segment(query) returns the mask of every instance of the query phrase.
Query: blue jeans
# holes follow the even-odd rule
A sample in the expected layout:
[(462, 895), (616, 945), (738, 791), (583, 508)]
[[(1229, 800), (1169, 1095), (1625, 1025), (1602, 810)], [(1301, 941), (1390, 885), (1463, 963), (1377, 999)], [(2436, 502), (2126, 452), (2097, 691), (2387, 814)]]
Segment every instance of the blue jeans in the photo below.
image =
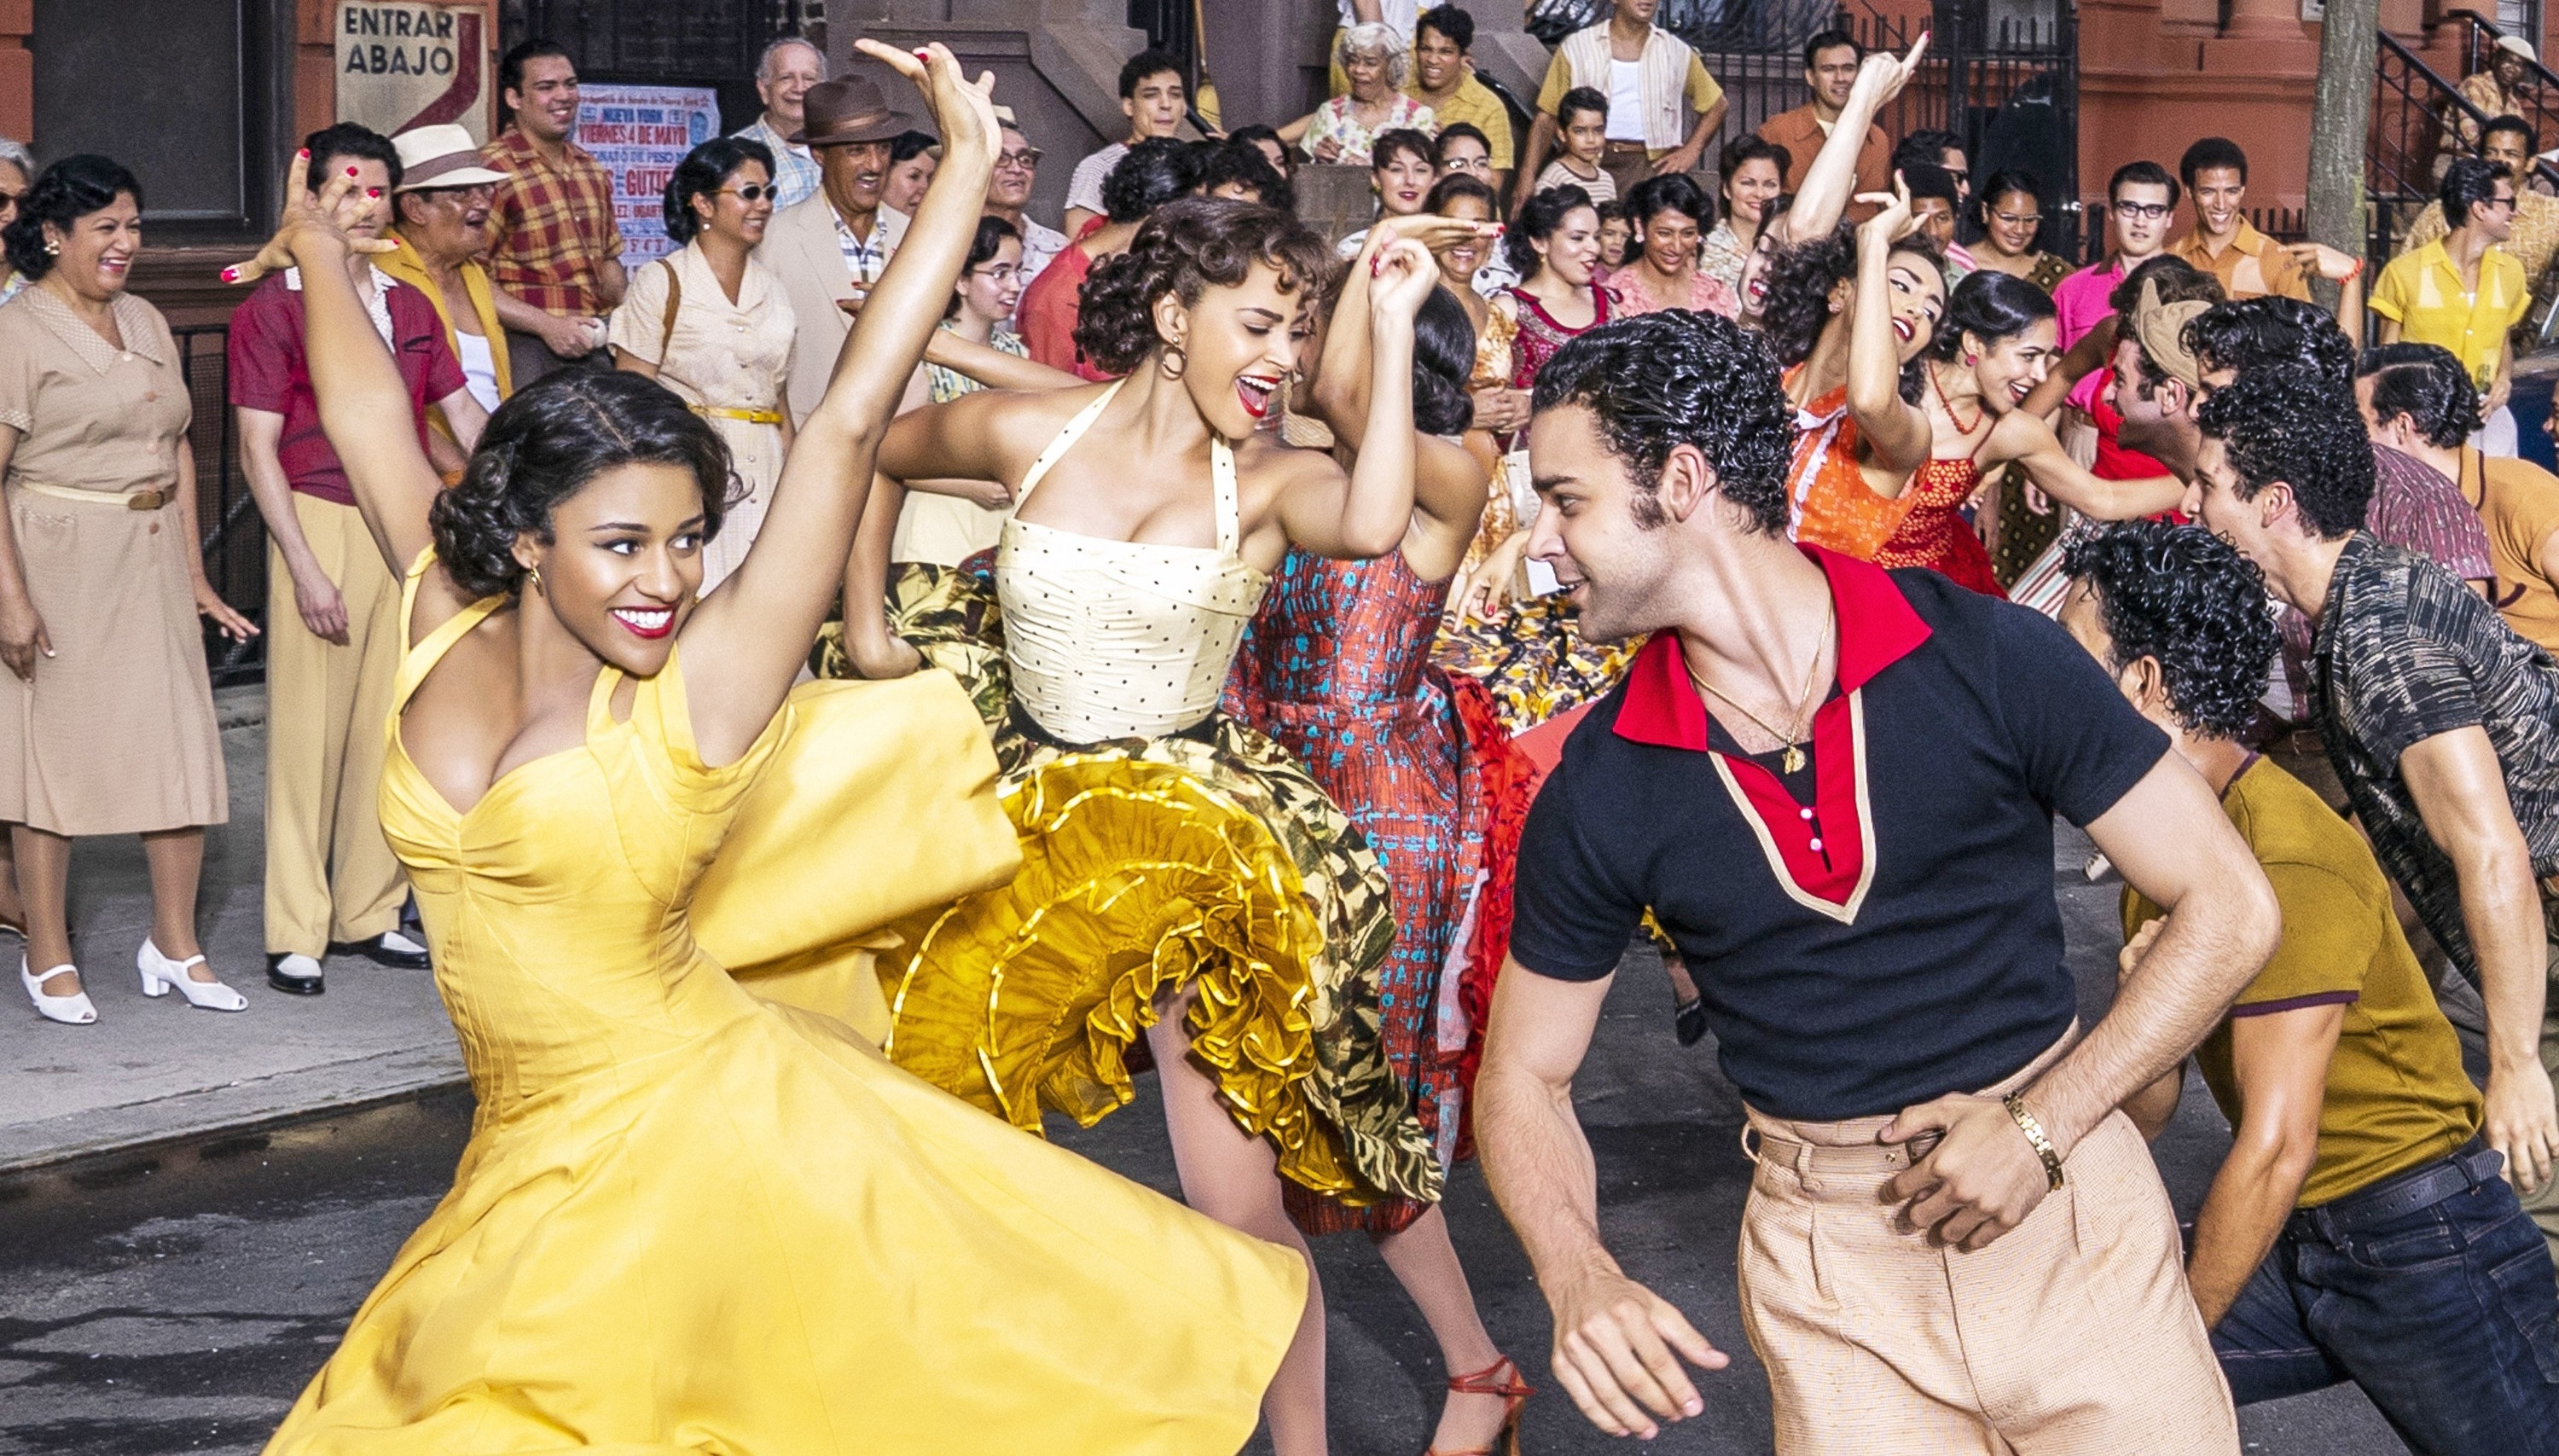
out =
[[(2429, 1456), (2547, 1456), (2559, 1434), (2559, 1285), (2545, 1241), (2487, 1156), (2439, 1160), (2318, 1208), (2296, 1212), (2211, 1338), (2238, 1404), (2308, 1392), (2350, 1380), (2362, 1388), (2411, 1449)], [(2383, 1209), (2391, 1191), (2449, 1168), (2465, 1168), (2446, 1195), (2419, 1208)]]

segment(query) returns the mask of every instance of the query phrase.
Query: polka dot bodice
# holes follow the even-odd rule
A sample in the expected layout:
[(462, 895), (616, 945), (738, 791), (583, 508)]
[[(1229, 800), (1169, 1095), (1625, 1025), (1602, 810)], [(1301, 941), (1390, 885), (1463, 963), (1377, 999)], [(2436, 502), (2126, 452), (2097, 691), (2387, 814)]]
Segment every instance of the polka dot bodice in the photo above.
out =
[(1021, 707), (1043, 731), (1068, 744), (1162, 737), (1196, 725), (1213, 711), (1241, 640), (1269, 585), (1269, 576), (1240, 559), (1240, 509), (1233, 453), (1223, 440), (1211, 441), (1217, 544), (1203, 547), (1112, 540), (1022, 520), (1018, 506), (1117, 396), (1117, 384), (1075, 417), (1035, 462), (1015, 493), (1016, 511), (1004, 524), (996, 558), (995, 579), (1012, 689)]

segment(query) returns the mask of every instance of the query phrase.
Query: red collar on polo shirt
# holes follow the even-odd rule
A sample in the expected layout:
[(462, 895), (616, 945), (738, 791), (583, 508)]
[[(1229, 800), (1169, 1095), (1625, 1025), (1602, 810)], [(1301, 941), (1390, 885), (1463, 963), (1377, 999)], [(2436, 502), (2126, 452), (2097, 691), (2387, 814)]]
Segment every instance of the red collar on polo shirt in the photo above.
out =
[(1747, 757), (1730, 756), (1711, 747), (1709, 710), (1685, 667), (1677, 632), (1658, 632), (1633, 659), (1614, 727), (1615, 734), (1630, 741), (1711, 755), (1719, 777), (1758, 838), (1782, 889), (1800, 903), (1836, 920), (1853, 921), (1873, 876), (1867, 847), (1875, 840), (1865, 771), (1862, 689), (1875, 676), (1924, 643), (1932, 632), (1882, 567), (1809, 544), (1798, 547), (1825, 572), (1835, 606), (1838, 636), (1837, 694), (1814, 717), (1815, 804), (1800, 805), (1775, 775)]

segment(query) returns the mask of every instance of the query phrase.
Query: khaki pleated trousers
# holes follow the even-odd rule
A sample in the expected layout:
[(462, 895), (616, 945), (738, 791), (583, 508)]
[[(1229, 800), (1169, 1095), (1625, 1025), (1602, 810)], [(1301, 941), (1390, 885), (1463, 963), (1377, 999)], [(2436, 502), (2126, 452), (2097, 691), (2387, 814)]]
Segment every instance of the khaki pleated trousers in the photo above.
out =
[(308, 544), (345, 599), (349, 642), (343, 647), (313, 635), (302, 621), (282, 555), (270, 544), (266, 632), (268, 705), (264, 920), (266, 950), (320, 957), (330, 944), (371, 940), (396, 928), (404, 888), (401, 871), (380, 829), (377, 811), (386, 720), (402, 647), (398, 587), (356, 509), (296, 492), (292, 501)]

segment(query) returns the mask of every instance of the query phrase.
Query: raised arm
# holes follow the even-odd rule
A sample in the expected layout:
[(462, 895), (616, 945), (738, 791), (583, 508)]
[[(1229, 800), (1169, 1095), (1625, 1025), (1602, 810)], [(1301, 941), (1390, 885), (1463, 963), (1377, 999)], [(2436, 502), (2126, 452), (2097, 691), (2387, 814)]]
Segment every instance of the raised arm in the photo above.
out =
[[(1371, 268), (1375, 258), (1400, 235), (1431, 252), (1440, 232), (1492, 234), (1492, 224), (1427, 217), (1381, 220), (1348, 270), (1335, 310), (1336, 327), (1328, 331), (1312, 396), (1313, 409), (1342, 444), (1358, 452), (1371, 426), (1370, 404), (1376, 383), (1370, 346)], [(1462, 445), (1415, 432), (1415, 529), (1429, 526), (1433, 545), (1454, 544), (1445, 568), (1451, 572), (1475, 530), (1487, 502), (1487, 471)], [(1440, 552), (1430, 551), (1414, 568), (1428, 580), (1447, 573), (1433, 568)], [(1408, 556), (1415, 542), (1408, 536)]]
[(1079, 375), (961, 337), (950, 331), (937, 329), (926, 346), (925, 359), (928, 364), (938, 364), (991, 388), (1029, 392), (1075, 387), (1089, 382)]
[(1933, 434), (1925, 412), (1900, 396), (1901, 364), (1892, 308), (1891, 247), (1911, 221), (1907, 192), (1897, 184), (1894, 197), (1872, 195), (1859, 200), (1881, 204), (1878, 214), (1858, 229), (1858, 270), (1847, 375), (1847, 402), (1875, 468), (1898, 477), (1893, 494), (1926, 461), (1933, 448)]
[(1624, 1274), (1599, 1238), (1595, 1162), (1573, 1103), (1573, 1083), (1588, 1048), (1612, 975), (1583, 983), (1542, 976), (1509, 959), (1498, 976), (1484, 1055), (1474, 1092), (1478, 1142), (1487, 1182), (1527, 1253), (1553, 1313), (1552, 1373), (1589, 1420), (1608, 1434), (1656, 1437), (1660, 1421), (1702, 1414), (1703, 1402), (1680, 1362), (1715, 1371), (1730, 1364), (1673, 1305)]
[(1826, 235), (1838, 224), (1855, 191), (1857, 162), (1874, 117), (1906, 86), (1928, 45), (1930, 37), (1924, 32), (1905, 57), (1880, 52), (1866, 57), (1841, 116), (1803, 178), (1795, 179), (1795, 200), (1771, 226), (1778, 230), (1771, 244), (1782, 245)]
[[(1399, 239), (1370, 255), (1366, 319), (1370, 340), (1370, 400), (1363, 447), (1347, 480), (1326, 460), (1319, 475), (1308, 452), (1292, 452), (1309, 461), (1305, 477), (1280, 489), (1274, 513), (1289, 544), (1332, 559), (1372, 559), (1397, 548), (1407, 534), (1415, 502), (1415, 440), (1411, 399), (1415, 314), (1437, 280), (1436, 266), (1426, 249), (1409, 239)], [(1336, 309), (1336, 329), (1344, 322)]]
[(931, 102), (943, 141), (944, 160), (900, 246), (840, 351), (826, 394), (800, 427), (757, 541), (732, 577), (702, 602), (682, 631), (690, 653), (684, 664), (697, 741), (706, 760), (724, 762), (752, 742), (788, 690), (842, 580), (847, 556), (862, 517), (879, 443), (965, 262), (991, 171), (998, 130), (990, 102), (991, 74), (970, 84), (947, 48), (905, 53), (864, 39), (856, 47), (915, 81)]
[[(336, 218), (355, 193), (354, 170), (330, 180), (316, 196), (309, 187), (310, 157), (304, 152), (289, 166), (278, 231), (252, 261), (224, 271), (226, 281), (244, 284), (284, 267), (299, 265), (305, 318), (305, 354), (321, 424), (345, 469), (362, 517), (393, 575), (402, 575), (431, 541), (427, 512), (443, 484), (412, 428), (384, 428), (384, 422), (411, 418), (408, 390), (346, 271), (350, 251), (387, 251), (396, 245), (386, 239), (351, 240), (340, 228)], [(437, 572), (422, 588), (409, 631), (419, 636), (468, 604)]]

